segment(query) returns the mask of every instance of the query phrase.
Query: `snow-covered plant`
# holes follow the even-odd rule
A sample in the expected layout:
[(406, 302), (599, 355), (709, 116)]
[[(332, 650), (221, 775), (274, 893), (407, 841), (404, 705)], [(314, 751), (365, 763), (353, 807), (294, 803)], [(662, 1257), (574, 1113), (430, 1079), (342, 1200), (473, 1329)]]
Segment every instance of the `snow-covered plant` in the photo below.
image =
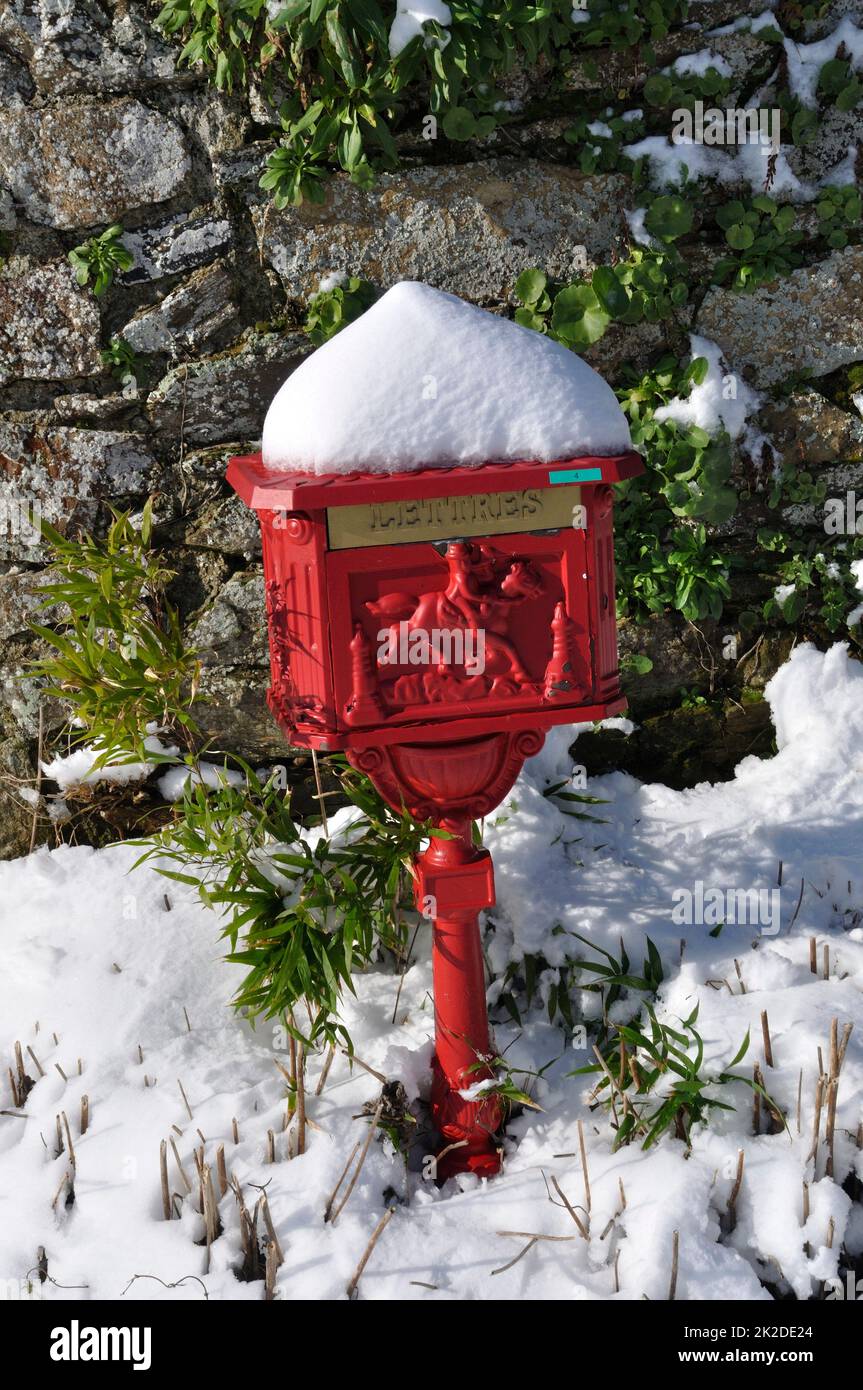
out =
[(375, 291), (371, 283), (358, 277), (346, 277), (344, 281), (320, 291), (311, 301), (304, 327), (315, 347), (321, 345), (362, 314), (371, 304), (375, 297)]
[(409, 931), (399, 907), (411, 860), (429, 831), (386, 807), (365, 779), (345, 767), (341, 784), (358, 812), (338, 835), (314, 837), (296, 824), (287, 795), (272, 778), (262, 784), (251, 769), (237, 760), (247, 773), (244, 785), (209, 787), (189, 779), (173, 820), (148, 841), (138, 864), (150, 861), (161, 875), (196, 888), (203, 902), (225, 918), (223, 933), (232, 948), (227, 959), (249, 968), (233, 1002), (251, 1018), (280, 1018), (298, 1038), (350, 1045), (350, 1036), (338, 1017), (342, 989), (353, 991), (352, 974), (372, 961), (381, 943), (403, 956)]
[(790, 625), (796, 624), (808, 610), (819, 619), (829, 633), (842, 632), (854, 646), (859, 647), (863, 641), (861, 630), (847, 627), (848, 616), (858, 607), (860, 597), (856, 578), (849, 565), (855, 554), (863, 554), (863, 539), (827, 538), (817, 540), (763, 527), (758, 533), (759, 549), (767, 559), (775, 557), (776, 562), (771, 572), (774, 587), (771, 596), (763, 603), (761, 616), (765, 619), (781, 621)]
[(43, 682), (43, 693), (60, 700), (72, 715), (72, 738), (92, 744), (99, 754), (98, 766), (110, 762), (153, 761), (159, 757), (144, 742), (155, 726), (189, 748), (197, 730), (190, 712), (200, 668), (195, 653), (185, 642), (177, 612), (166, 600), (165, 589), (173, 574), (151, 546), (152, 510), (148, 502), (138, 529), (127, 512), (116, 512), (103, 540), (86, 535), (80, 540), (69, 540), (44, 521), (41, 532), (52, 553), (51, 580), (39, 589), (43, 608), (59, 606), (60, 617), (55, 626), (32, 624), (32, 630), (52, 650), (33, 664), (29, 674)]
[(665, 1133), (672, 1133), (689, 1147), (693, 1125), (708, 1123), (712, 1110), (734, 1110), (736, 1106), (719, 1097), (729, 1093), (723, 1089), (740, 1083), (761, 1095), (775, 1116), (781, 1113), (759, 1081), (731, 1070), (741, 1062), (749, 1048), (749, 1032), (731, 1061), (719, 1073), (704, 1072), (704, 1042), (695, 1027), (698, 1007), (677, 1028), (658, 1020), (652, 1005), (645, 1006), (650, 1035), (632, 1025), (616, 1025), (616, 1038), (597, 1052), (597, 1063), (576, 1069), (571, 1075), (600, 1074), (594, 1095), (609, 1113), (615, 1131), (614, 1150), (640, 1138), (644, 1150), (653, 1146)]
[[(288, 791), (273, 778), (264, 782), (238, 757), (230, 777), (202, 763), (202, 737), (192, 713), (200, 671), (195, 653), (184, 643), (179, 616), (165, 596), (171, 574), (151, 547), (152, 513), (148, 503), (138, 530), (127, 513), (116, 513), (104, 539), (68, 540), (46, 524), (42, 532), (53, 553), (53, 580), (41, 589), (45, 606), (61, 606), (56, 629), (39, 623), (32, 629), (52, 650), (30, 669), (45, 693), (66, 703), (73, 715), (72, 735), (99, 752), (95, 765), (176, 763), (187, 769), (182, 795), (162, 829), (144, 842), (139, 864), (150, 861), (167, 877), (196, 887), (204, 903), (223, 915), (232, 959), (250, 968), (234, 1002), (251, 1016), (279, 1017), (306, 1039), (350, 1040), (337, 1018), (340, 993), (383, 943), (403, 957), (408, 930), (399, 905), (411, 860), (428, 834), (444, 834), (392, 813), (365, 777), (333, 758), (346, 799), (357, 809), (348, 826), (333, 836), (297, 826)], [(173, 742), (173, 750), (151, 737), (153, 728)]]
[(709, 615), (718, 619), (731, 592), (728, 576), (728, 562), (709, 534), (706, 527), (728, 521), (737, 509), (738, 496), (731, 484), (732, 458), (730, 442), (725, 432), (712, 436), (699, 426), (655, 419), (657, 409), (677, 397), (684, 397), (707, 376), (708, 365), (704, 357), (682, 362), (666, 355), (646, 374), (626, 373), (617, 394), (630, 421), (633, 444), (642, 451), (649, 466), (645, 475), (619, 486), (616, 513), (616, 560), (620, 581), (620, 606), (623, 614), (635, 616), (672, 607), (694, 622)]

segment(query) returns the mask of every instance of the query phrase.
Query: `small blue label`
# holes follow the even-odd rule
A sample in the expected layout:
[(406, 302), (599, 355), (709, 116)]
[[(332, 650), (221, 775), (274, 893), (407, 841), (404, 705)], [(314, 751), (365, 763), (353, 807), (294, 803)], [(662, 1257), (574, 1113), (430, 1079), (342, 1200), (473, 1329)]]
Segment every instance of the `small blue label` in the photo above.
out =
[(601, 468), (592, 468), (570, 469), (549, 471), (549, 484), (559, 484), (601, 481), (602, 477)]

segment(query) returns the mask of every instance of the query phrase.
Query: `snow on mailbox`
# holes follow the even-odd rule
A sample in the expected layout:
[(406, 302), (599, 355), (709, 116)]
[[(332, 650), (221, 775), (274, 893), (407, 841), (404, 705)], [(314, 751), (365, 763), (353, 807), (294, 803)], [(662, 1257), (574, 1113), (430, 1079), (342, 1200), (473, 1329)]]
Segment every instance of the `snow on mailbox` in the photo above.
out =
[(283, 385), (266, 416), (262, 454), (230, 460), (228, 481), (259, 517), (262, 532), (272, 677), (269, 705), (291, 745), (340, 752), (369, 777), (389, 804), (450, 832), (431, 841), (416, 863), (416, 901), (432, 914), (436, 1041), (432, 1111), (446, 1154), (439, 1171), (494, 1173), (499, 1165), (500, 1103), (489, 1086), (491, 1057), (478, 913), (495, 902), (491, 859), (472, 843), (471, 822), (490, 813), (509, 792), (526, 758), (537, 753), (552, 725), (601, 719), (622, 710), (616, 643), (611, 484), (642, 472), (624, 416), (610, 387), (578, 357), (549, 339), (419, 283), (402, 283), (303, 363)]

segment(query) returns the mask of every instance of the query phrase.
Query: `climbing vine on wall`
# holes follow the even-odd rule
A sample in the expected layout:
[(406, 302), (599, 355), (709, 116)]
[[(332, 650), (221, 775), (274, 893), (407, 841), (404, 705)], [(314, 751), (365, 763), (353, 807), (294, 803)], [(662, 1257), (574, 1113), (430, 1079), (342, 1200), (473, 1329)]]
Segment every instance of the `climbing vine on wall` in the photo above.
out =
[(181, 62), (209, 67), (217, 86), (229, 91), (258, 77), (277, 111), (281, 135), (262, 182), (279, 206), (323, 199), (322, 179), (335, 162), (361, 186), (369, 186), (378, 170), (398, 163), (394, 132), (412, 105), (441, 121), (448, 138), (462, 139), (488, 133), (499, 121), (504, 95), (497, 86), (518, 61), (534, 64), (542, 58), (551, 61), (572, 36), (571, 0), (547, 0), (543, 3), (455, 3), (439, 6), (442, 22), (427, 20), (406, 43), (393, 25), (398, 6), (371, 0), (290, 0), (277, 12), (263, 0), (167, 0), (156, 21), (165, 33), (184, 39)]

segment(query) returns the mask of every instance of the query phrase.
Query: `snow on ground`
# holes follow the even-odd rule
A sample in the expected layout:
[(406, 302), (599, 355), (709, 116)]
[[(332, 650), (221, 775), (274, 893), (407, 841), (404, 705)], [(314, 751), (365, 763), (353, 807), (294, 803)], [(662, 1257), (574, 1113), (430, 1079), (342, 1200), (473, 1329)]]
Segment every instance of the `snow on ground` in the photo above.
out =
[[(589, 782), (604, 823), (568, 818), (543, 790), (571, 770), (571, 729), (556, 730), (485, 830), (495, 861), (499, 903), (485, 941), (495, 974), (526, 953), (542, 954), (551, 973), (570, 955), (588, 954), (570, 931), (616, 953), (621, 936), (639, 969), (647, 933), (660, 949), (665, 972), (656, 1012), (672, 1024), (698, 1005), (709, 1074), (729, 1063), (749, 1028), (753, 1041), (741, 1073), (760, 1060), (770, 1091), (788, 1112), (790, 1133), (752, 1135), (752, 1094), (740, 1083), (724, 1096), (736, 1105), (693, 1134), (692, 1154), (668, 1137), (646, 1154), (636, 1144), (613, 1154), (607, 1115), (587, 1107), (588, 1084), (566, 1074), (587, 1060), (539, 1008), (524, 1015), (523, 1028), (497, 1019), (497, 1043), (512, 1067), (544, 1072), (531, 1091), (542, 1108), (510, 1122), (504, 1173), (489, 1183), (465, 1177), (438, 1189), (394, 1157), (388, 1141), (373, 1144), (352, 1197), (334, 1225), (322, 1222), (326, 1201), (366, 1123), (359, 1111), (380, 1092), (374, 1077), (338, 1057), (321, 1097), (311, 1096), (308, 1152), (286, 1159), (283, 1036), (270, 1024), (253, 1029), (227, 1007), (242, 970), (222, 961), (217, 919), (185, 888), (144, 869), (129, 873), (136, 850), (63, 848), (0, 865), (2, 1062), (5, 1072), (16, 1040), (32, 1048), (44, 1069), (27, 1098), (23, 1117), (0, 1114), (0, 1279), (21, 1280), (44, 1245), (52, 1279), (42, 1297), (75, 1300), (118, 1298), (134, 1275), (151, 1274), (169, 1284), (195, 1274), (213, 1299), (261, 1299), (261, 1283), (239, 1283), (238, 1208), (231, 1192), (219, 1204), (224, 1232), (212, 1248), (209, 1272), (199, 1217), (187, 1199), (181, 1220), (162, 1220), (158, 1144), (171, 1135), (194, 1182), (193, 1150), (205, 1136), (208, 1163), (220, 1145), (250, 1202), (264, 1183), (284, 1257), (277, 1284), (279, 1298), (339, 1299), (392, 1193), (402, 1197), (362, 1276), (358, 1296), (372, 1300), (667, 1298), (674, 1231), (679, 1233), (678, 1299), (768, 1299), (763, 1280), (807, 1297), (836, 1273), (840, 1250), (863, 1251), (862, 1208), (825, 1175), (823, 1141), (815, 1167), (809, 1154), (819, 1046), (827, 1058), (831, 1018), (855, 1024), (837, 1093), (836, 1174), (863, 1173), (863, 1157), (854, 1144), (863, 1098), (863, 931), (857, 923), (863, 899), (863, 670), (839, 643), (825, 654), (800, 646), (768, 687), (779, 751), (772, 759), (745, 758), (732, 781), (679, 792), (617, 774)], [(417, 1092), (426, 1082), (432, 1029), (428, 932), (424, 929), (392, 1023), (398, 980), (381, 965), (363, 976), (344, 1013), (360, 1058)], [(760, 926), (681, 924), (680, 903), (697, 899), (700, 892), (762, 889)], [(501, 1274), (527, 1242), (502, 1230), (571, 1236), (576, 1230), (565, 1210), (549, 1202), (546, 1184), (554, 1176), (572, 1204), (584, 1204), (577, 1120), (584, 1121), (591, 1188), (590, 1241), (541, 1242)], [(75, 1203), (51, 1208), (69, 1161), (56, 1153), (56, 1115), (67, 1114), (76, 1152)], [(170, 1291), (153, 1279), (132, 1283), (126, 1298), (202, 1298), (193, 1279)], [(746, 1158), (734, 1232), (720, 1233), (741, 1148)], [(829, 979), (809, 972), (809, 938), (829, 949)], [(765, 1068), (759, 1017), (767, 1009), (776, 1067)], [(595, 1016), (598, 996), (576, 990), (576, 1014)], [(89, 1095), (91, 1127), (80, 1137), (80, 1100)], [(265, 1161), (269, 1130), (275, 1134), (277, 1162)], [(797, 1089), (802, 1070), (801, 1133), (796, 1122)], [(321, 1066), (316, 1057), (308, 1070), (312, 1092)], [(633, 1002), (615, 1006), (620, 1018), (638, 1011)], [(803, 1225), (804, 1180), (809, 1184), (809, 1218)], [(183, 1189), (170, 1155), (171, 1189)]]
[(628, 424), (611, 387), (577, 355), (548, 338), (418, 282), (401, 282), (389, 290), (374, 306), (306, 359), (281, 387), (268, 412), (262, 434), (265, 465), (326, 473), (365, 470), (393, 472), (425, 465), (476, 464), (492, 460), (533, 459), (548, 461), (593, 454), (612, 455), (631, 448)]

